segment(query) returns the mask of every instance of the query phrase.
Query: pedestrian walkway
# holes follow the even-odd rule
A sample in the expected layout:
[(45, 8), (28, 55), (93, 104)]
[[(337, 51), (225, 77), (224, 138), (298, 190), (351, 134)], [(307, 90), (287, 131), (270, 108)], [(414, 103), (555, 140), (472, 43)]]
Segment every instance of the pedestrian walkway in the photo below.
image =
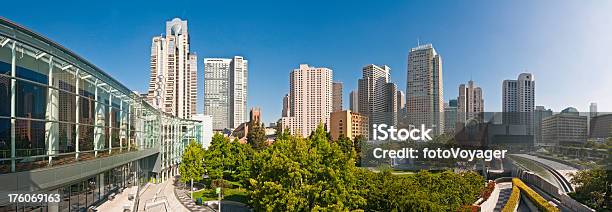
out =
[(142, 191), (138, 208), (138, 211), (144, 212), (145, 211), (157, 211), (188, 212), (189, 210), (182, 205), (179, 201), (174, 194), (174, 183), (172, 178), (166, 181), (167, 182), (156, 184), (151, 184), (147, 187), (145, 191)]
[(497, 203), (495, 207), (494, 211), (501, 211), (505, 205), (509, 198), (512, 192), (512, 183), (510, 182), (505, 182), (501, 183), (498, 183), (497, 186), (499, 186), (500, 191)]
[(134, 207), (134, 198), (130, 199), (130, 196), (135, 197), (136, 191), (137, 193), (137, 188), (136, 186), (132, 186), (132, 187), (124, 189), (123, 191), (114, 195), (114, 199), (106, 201), (99, 206), (97, 208), (98, 211), (132, 211)]

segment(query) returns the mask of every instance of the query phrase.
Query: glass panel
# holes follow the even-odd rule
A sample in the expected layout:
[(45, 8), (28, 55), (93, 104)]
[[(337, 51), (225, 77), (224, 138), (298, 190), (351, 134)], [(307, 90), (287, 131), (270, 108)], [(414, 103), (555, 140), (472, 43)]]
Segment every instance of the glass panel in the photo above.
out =
[(76, 125), (74, 124), (63, 123), (59, 123), (59, 153), (63, 153), (74, 152), (76, 151)]
[(19, 157), (42, 155), (46, 155), (45, 142), (45, 121), (21, 120), (16, 120), (15, 128), (16, 150), (16, 156)]
[(11, 68), (10, 63), (11, 65), (12, 56), (11, 49), (7, 47), (12, 46), (7, 44), (3, 47), (0, 47), (0, 74), (5, 74), (10, 76), (11, 74)]
[(10, 158), (11, 156), (10, 150), (11, 140), (10, 132), (11, 128), (11, 119), (4, 118), (0, 118), (0, 158)]
[[(75, 123), (76, 121), (76, 116), (75, 112), (76, 110), (76, 100), (75, 97), (77, 96), (70, 92), (74, 92), (74, 87), (61, 81), (60, 81), (59, 85), (60, 89), (59, 94), (59, 101), (58, 106), (59, 114), (59, 120), (62, 121), (70, 122)], [(61, 88), (70, 89), (70, 87), (72, 87), (73, 91), (66, 91)]]
[(79, 99), (80, 107), (80, 118), (79, 123), (82, 123), (92, 125), (94, 124), (95, 108), (95, 99), (94, 94), (86, 91), (84, 91), (84, 97), (83, 97)]
[(23, 57), (21, 51), (16, 51), (17, 56), (16, 59), (16, 77), (26, 79), (33, 81), (45, 84), (49, 83), (47, 78), (49, 67), (49, 63), (42, 60), (38, 60), (28, 55), (24, 54), (23, 53)]
[[(47, 96), (47, 88), (39, 85), (37, 85), (27, 82), (17, 80), (17, 91), (16, 95), (17, 99), (16, 106), (16, 116), (19, 117), (39, 119), (45, 119), (46, 106)], [(28, 72), (36, 75), (39, 73), (32, 72)]]
[(118, 148), (120, 147), (119, 136), (120, 136), (119, 133), (120, 132), (119, 129), (112, 129), (112, 148), (115, 149), (113, 148)]
[[(0, 116), (5, 116), (9, 117), (10, 115), (11, 110), (10, 106), (11, 106), (10, 102), (6, 102), (11, 100), (11, 81), (9, 77), (4, 75), (0, 75), (0, 97), (3, 101), (3, 102), (0, 106)], [(0, 61), (0, 72), (4, 72), (8, 69), (10, 73), (10, 64), (5, 63)]]
[(87, 181), (83, 181), (78, 183), (79, 185), (79, 211), (85, 211), (85, 210), (87, 207), (87, 191), (86, 191), (88, 187), (87, 185)]
[(79, 189), (80, 185), (78, 183), (76, 184), (72, 184), (70, 188), (71, 192), (70, 199), (70, 211), (78, 211), (79, 207)]
[(94, 194), (96, 190), (96, 178), (89, 178), (86, 182), (87, 187), (88, 185), (87, 194), (87, 205), (85, 206), (89, 206), (91, 205), (95, 202), (96, 198), (95, 198)]
[(69, 212), (70, 210), (70, 187), (68, 186), (64, 187), (59, 189), (59, 190), (61, 197), (61, 201), (59, 204), (59, 211), (62, 212)]
[(79, 128), (80, 133), (79, 148), (80, 151), (86, 151), (93, 150), (94, 148), (94, 126), (80, 125), (80, 130)]

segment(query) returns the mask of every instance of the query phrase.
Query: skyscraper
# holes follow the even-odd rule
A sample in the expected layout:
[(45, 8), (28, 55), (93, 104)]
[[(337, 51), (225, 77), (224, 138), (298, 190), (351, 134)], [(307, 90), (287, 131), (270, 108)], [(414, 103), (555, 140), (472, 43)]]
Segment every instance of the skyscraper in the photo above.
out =
[(553, 116), (553, 112), (551, 109), (547, 109), (543, 106), (536, 106), (534, 114), (534, 125), (535, 137), (535, 141), (537, 145), (542, 144), (543, 139), (542, 136), (542, 124), (544, 119)]
[(410, 50), (408, 58), (406, 101), (407, 106), (406, 111), (408, 120), (408, 124), (416, 126), (424, 125), (432, 128), (435, 135), (443, 133), (444, 125), (443, 89), (442, 70), (442, 61), (440, 56), (433, 47), (432, 44), (420, 45)]
[(330, 114), (332, 111), (332, 77), (333, 73), (331, 69), (326, 68), (312, 67), (306, 64), (300, 64), (299, 68), (293, 70), (290, 74), (289, 111), (289, 117), (281, 117), (281, 126), (282, 130), (288, 129), (291, 134), (306, 137), (320, 124), (325, 124), (329, 123)]
[(147, 100), (151, 105), (173, 115), (183, 118), (189, 118), (196, 113), (197, 92), (197, 58), (195, 54), (191, 53), (189, 48), (190, 42), (187, 25), (187, 21), (182, 20), (178, 18), (175, 18), (171, 21), (166, 22), (166, 32), (165, 36), (155, 36), (152, 40), (150, 65), (151, 71)]
[(289, 117), (289, 102), (290, 102), (289, 98), (289, 94), (285, 94), (285, 96), (283, 98), (283, 104), (282, 113), (282, 117)]
[(444, 114), (445, 126), (444, 132), (450, 134), (454, 133), (455, 131), (457, 120), (457, 108), (458, 104), (457, 99), (452, 99), (448, 101), (450, 102), (444, 104), (444, 108), (445, 110)]
[(504, 80), (503, 83), (502, 108), (503, 116), (502, 120), (504, 124), (523, 125), (527, 126), (527, 133), (532, 136), (534, 132), (533, 120), (534, 118), (535, 100), (535, 81), (531, 73), (521, 73), (517, 80)]
[(342, 111), (342, 96), (343, 88), (342, 90), (343, 85), (342, 82), (333, 82), (333, 88), (332, 107), (332, 111)]
[(362, 78), (358, 80), (358, 89), (359, 101), (358, 112), (363, 115), (368, 117), (369, 125), (378, 124), (397, 125), (397, 86), (393, 83), (389, 83), (390, 73), (390, 69), (387, 65), (379, 66), (371, 64), (362, 68)]
[(406, 104), (405, 93), (403, 91), (399, 90), (398, 90), (396, 94), (397, 104), (397, 109), (398, 113), (404, 111)]
[(470, 80), (467, 85), (463, 84), (459, 85), (459, 95), (457, 99), (457, 123), (467, 123), (466, 121), (473, 118), (477, 118), (482, 122), (482, 114), (484, 111), (484, 103), (482, 89), (479, 87), (474, 85), (474, 81)]
[(352, 91), (351, 91), (349, 95), (350, 110), (356, 112), (358, 112), (359, 98), (358, 91), (354, 91), (356, 90)]
[(231, 129), (235, 128), (242, 123), (246, 122), (248, 116), (246, 107), (247, 103), (248, 61), (240, 56), (236, 56), (231, 59), (223, 58), (204, 58), (204, 77), (205, 81), (204, 92), (204, 114), (213, 116), (213, 130)]
[(597, 103), (594, 102), (590, 103), (590, 105), (589, 109), (590, 115), (588, 115), (592, 118), (597, 116), (598, 114), (597, 107)]

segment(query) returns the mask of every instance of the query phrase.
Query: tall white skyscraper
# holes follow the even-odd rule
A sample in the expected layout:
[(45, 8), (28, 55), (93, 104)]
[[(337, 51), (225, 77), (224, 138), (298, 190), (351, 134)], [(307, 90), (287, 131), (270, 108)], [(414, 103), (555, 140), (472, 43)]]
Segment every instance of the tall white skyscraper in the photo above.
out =
[(504, 80), (503, 83), (502, 107), (503, 117), (502, 121), (505, 124), (526, 125), (528, 134), (533, 136), (534, 130), (533, 121), (534, 123), (535, 97), (535, 80), (531, 73), (521, 73), (517, 80)]
[(197, 91), (197, 56), (189, 51), (190, 42), (187, 25), (187, 21), (182, 20), (178, 18), (175, 18), (171, 21), (166, 22), (166, 34), (162, 36), (156, 36), (152, 38), (150, 69), (151, 67), (151, 75), (147, 97), (147, 101), (157, 108), (159, 108), (163, 111), (182, 118), (189, 118), (196, 113)]
[(466, 121), (473, 118), (478, 118), (482, 119), (482, 114), (484, 111), (484, 102), (482, 90), (480, 87), (476, 86), (472, 80), (470, 80), (467, 85), (463, 84), (459, 85), (459, 91), (457, 110), (457, 123), (467, 123)]
[(362, 78), (358, 80), (358, 88), (359, 102), (358, 111), (360, 114), (368, 117), (370, 127), (374, 124), (378, 124), (397, 125), (397, 110), (398, 106), (397, 97), (397, 86), (393, 83), (389, 83), (390, 75), (390, 69), (387, 65), (379, 66), (370, 63), (362, 68)]
[(325, 124), (329, 123), (330, 114), (332, 111), (332, 70), (327, 68), (312, 67), (306, 64), (300, 64), (299, 68), (293, 70), (290, 74), (290, 91), (288, 96), (289, 102), (289, 117), (281, 117), (281, 125), (283, 130), (288, 129), (291, 134), (305, 137), (309, 136), (312, 131), (314, 131), (319, 124)]
[(433, 129), (435, 135), (443, 133), (444, 127), (444, 113), (442, 67), (442, 61), (440, 56), (436, 51), (431, 44), (424, 44), (411, 49), (408, 58), (407, 82), (406, 97), (406, 112), (408, 120), (408, 124), (416, 126), (424, 125)]
[(248, 115), (247, 111), (248, 81), (248, 61), (240, 56), (236, 56), (231, 59), (225, 58), (204, 58), (204, 114), (213, 116), (213, 130), (233, 129), (242, 123), (247, 122)]

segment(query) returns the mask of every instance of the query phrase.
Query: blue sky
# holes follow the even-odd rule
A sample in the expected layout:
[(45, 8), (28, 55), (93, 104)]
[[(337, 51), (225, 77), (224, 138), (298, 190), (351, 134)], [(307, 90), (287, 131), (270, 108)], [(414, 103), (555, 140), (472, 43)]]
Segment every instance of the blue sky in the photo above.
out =
[(176, 1), (149, 1), (143, 2), (121, 1), (56, 1), (48, 4), (19, 1), (3, 2), (0, 15), (36, 31), (65, 46), (87, 59), (132, 89), (146, 92), (149, 78), (150, 37), (164, 33), (166, 21), (178, 17), (188, 20), (191, 39), (191, 51), (198, 53), (199, 78), (198, 113), (203, 111), (203, 58), (241, 55), (249, 59), (249, 107), (261, 106), (264, 122), (272, 122), (279, 118), (282, 104), (282, 97), (288, 90), (288, 74), (301, 63), (334, 69), (334, 80), (344, 82), (344, 104), (348, 108), (348, 93), (355, 88), (363, 66), (367, 64), (388, 64), (392, 69), (392, 80), (405, 91), (408, 50), (417, 44), (417, 40), (433, 44), (443, 59), (444, 96), (446, 100), (456, 97), (458, 85), (472, 79), (484, 89), (486, 111), (501, 111), (501, 82), (505, 79), (514, 79), (523, 71), (532, 72), (537, 82), (535, 103), (559, 111), (570, 105), (587, 112), (589, 102), (598, 102), (600, 111), (612, 111), (612, 5), (612, 1), (486, 1), (465, 1)]

